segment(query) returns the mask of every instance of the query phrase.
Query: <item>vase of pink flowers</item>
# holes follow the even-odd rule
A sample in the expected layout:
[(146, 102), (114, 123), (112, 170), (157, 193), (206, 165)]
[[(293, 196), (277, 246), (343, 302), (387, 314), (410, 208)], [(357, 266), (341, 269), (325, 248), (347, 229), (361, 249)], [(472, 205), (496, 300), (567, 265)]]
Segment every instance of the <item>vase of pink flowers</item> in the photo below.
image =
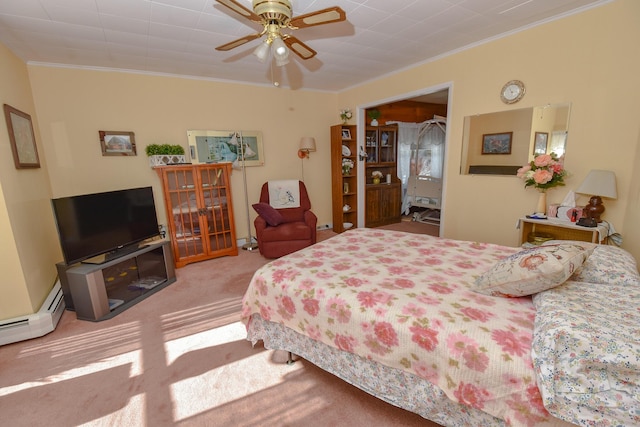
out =
[(565, 186), (564, 179), (567, 173), (562, 162), (560, 161), (555, 153), (545, 154), (536, 155), (532, 161), (521, 168), (517, 170), (517, 176), (525, 181), (525, 188), (531, 186), (537, 189), (540, 193), (535, 213), (546, 214), (547, 209), (546, 196), (546, 191), (551, 188), (558, 186)]

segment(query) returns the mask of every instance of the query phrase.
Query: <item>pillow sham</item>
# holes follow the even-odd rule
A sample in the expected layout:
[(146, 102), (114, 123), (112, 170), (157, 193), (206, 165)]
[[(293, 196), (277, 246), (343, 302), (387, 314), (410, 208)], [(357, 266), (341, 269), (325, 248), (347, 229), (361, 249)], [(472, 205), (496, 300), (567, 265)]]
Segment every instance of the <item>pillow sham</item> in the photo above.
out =
[(269, 226), (276, 226), (284, 222), (284, 219), (280, 212), (279, 212), (268, 203), (257, 203), (252, 205), (255, 211), (266, 221)]
[(573, 242), (547, 245), (525, 249), (499, 261), (488, 271), (477, 278), (473, 290), (483, 294), (502, 297), (519, 297), (534, 294), (562, 284), (582, 265), (594, 250), (595, 244), (583, 242)]
[[(635, 258), (627, 251), (619, 247), (607, 245), (596, 245), (595, 249), (592, 254), (582, 266), (575, 271), (570, 280), (588, 283), (600, 284), (621, 285), (627, 286), (632, 285), (640, 285), (640, 276)], [(550, 244), (567, 243), (567, 241), (561, 241), (555, 240), (544, 243), (544, 245)], [(582, 242), (571, 242), (574, 243), (584, 243)]]

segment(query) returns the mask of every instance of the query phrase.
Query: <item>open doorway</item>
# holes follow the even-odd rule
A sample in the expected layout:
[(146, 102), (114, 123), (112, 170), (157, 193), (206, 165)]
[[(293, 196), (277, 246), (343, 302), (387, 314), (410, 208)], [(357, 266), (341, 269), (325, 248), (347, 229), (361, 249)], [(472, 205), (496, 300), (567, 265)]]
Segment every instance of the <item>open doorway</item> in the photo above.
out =
[[(376, 118), (378, 126), (397, 126), (397, 163), (396, 174), (402, 185), (399, 207), (401, 221), (411, 221), (424, 224), (429, 227), (436, 227), (440, 236), (440, 227), (444, 219), (443, 204), (445, 183), (445, 158), (447, 154), (446, 144), (448, 139), (447, 126), (447, 113), (449, 109), (449, 99), (450, 85), (426, 89), (419, 92), (399, 96), (395, 98), (378, 101), (360, 108), (360, 126), (365, 132), (359, 132), (359, 140), (361, 145), (367, 128), (371, 127), (371, 116)], [(358, 191), (363, 200), (359, 210), (366, 219), (366, 191)], [(364, 218), (359, 218), (359, 223), (368, 226)], [(365, 179), (359, 179), (363, 184)]]

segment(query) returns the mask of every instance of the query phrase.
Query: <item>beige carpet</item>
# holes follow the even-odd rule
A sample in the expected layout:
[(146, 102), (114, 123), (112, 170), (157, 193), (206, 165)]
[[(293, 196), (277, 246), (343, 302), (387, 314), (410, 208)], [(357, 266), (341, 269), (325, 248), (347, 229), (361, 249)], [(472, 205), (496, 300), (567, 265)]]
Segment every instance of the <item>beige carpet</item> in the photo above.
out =
[[(177, 270), (178, 281), (110, 320), (95, 323), (77, 320), (74, 312), (66, 311), (55, 331), (43, 337), (0, 347), (0, 414), (2, 425), (21, 426), (281, 426), (438, 426), (418, 416), (383, 402), (302, 360), (290, 366), (285, 364), (286, 353), (269, 351), (260, 346), (253, 348), (245, 339), (244, 325), (238, 321), (242, 296), (254, 271), (268, 261), (256, 252), (241, 251), (238, 257), (228, 257), (192, 264)], [(416, 223), (403, 223), (388, 227), (433, 235), (435, 228)], [(335, 235), (332, 231), (323, 231), (318, 233), (321, 240)]]

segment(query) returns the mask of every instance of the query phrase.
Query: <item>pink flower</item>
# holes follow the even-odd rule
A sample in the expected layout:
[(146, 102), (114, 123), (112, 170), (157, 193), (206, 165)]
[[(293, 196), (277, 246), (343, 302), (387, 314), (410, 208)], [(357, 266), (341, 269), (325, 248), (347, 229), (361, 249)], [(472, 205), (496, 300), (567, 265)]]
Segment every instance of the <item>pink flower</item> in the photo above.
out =
[(465, 361), (465, 365), (469, 368), (476, 371), (480, 372), (484, 372), (487, 368), (489, 363), (489, 358), (485, 354), (481, 352), (475, 347), (471, 346), (468, 346), (464, 348), (463, 357)]
[(460, 310), (465, 316), (471, 319), (483, 322), (487, 322), (494, 314), (475, 308), (471, 307), (465, 307)]
[(475, 386), (471, 384), (466, 384), (462, 382), (458, 385), (458, 389), (454, 391), (454, 395), (460, 403), (476, 408), (481, 409), (484, 407), (484, 401), (488, 400), (492, 396), (486, 389), (482, 389)]
[(412, 333), (412, 341), (416, 343), (421, 347), (429, 351), (433, 351), (438, 343), (437, 332), (432, 329), (424, 327), (418, 326), (413, 326), (409, 328)]
[(338, 334), (337, 334), (334, 340), (334, 344), (341, 350), (353, 353), (355, 346), (357, 343), (354, 337)]
[(399, 278), (401, 279), (396, 279), (394, 282), (394, 286), (398, 288), (406, 289), (407, 288), (412, 288), (415, 286), (414, 282), (408, 279), (407, 279)]
[(350, 306), (346, 302), (346, 301), (340, 298), (334, 297), (329, 300), (326, 306), (326, 310), (330, 315), (335, 317), (338, 322), (343, 323), (347, 323), (351, 316)]
[(517, 170), (517, 177), (519, 178), (523, 178), (526, 174), (528, 172), (531, 170), (531, 166), (529, 165), (525, 165)]
[(361, 292), (359, 293), (358, 293), (357, 297), (361, 305), (361, 306), (370, 308), (376, 305), (377, 301), (372, 292)]
[(547, 154), (543, 154), (535, 157), (534, 161), (534, 165), (540, 168), (541, 167), (545, 167), (550, 165), (553, 161), (551, 155)]
[(496, 330), (492, 332), (492, 338), (495, 342), (501, 346), (502, 350), (512, 355), (522, 356), (528, 353), (530, 349), (530, 345), (523, 340), (519, 340), (511, 331), (500, 330)]
[(306, 298), (302, 300), (304, 310), (310, 315), (316, 317), (319, 311), (319, 301), (316, 299)]
[(396, 332), (391, 324), (387, 322), (377, 322), (374, 327), (374, 331), (377, 338), (388, 347), (393, 346), (397, 346), (399, 343)]
[(534, 254), (524, 258), (519, 262), (519, 266), (528, 270), (536, 270), (540, 265), (544, 264), (547, 260), (547, 256), (542, 254)]
[(424, 362), (420, 361), (413, 363), (413, 368), (417, 375), (424, 378), (433, 383), (437, 382), (439, 378), (439, 374), (437, 370), (429, 364)]
[(549, 182), (553, 177), (553, 173), (547, 170), (543, 169), (538, 169), (534, 172), (532, 177), (537, 184), (545, 184)]
[(364, 282), (364, 281), (358, 278), (352, 277), (350, 277), (346, 279), (345, 282), (347, 286), (356, 287), (360, 287)]

